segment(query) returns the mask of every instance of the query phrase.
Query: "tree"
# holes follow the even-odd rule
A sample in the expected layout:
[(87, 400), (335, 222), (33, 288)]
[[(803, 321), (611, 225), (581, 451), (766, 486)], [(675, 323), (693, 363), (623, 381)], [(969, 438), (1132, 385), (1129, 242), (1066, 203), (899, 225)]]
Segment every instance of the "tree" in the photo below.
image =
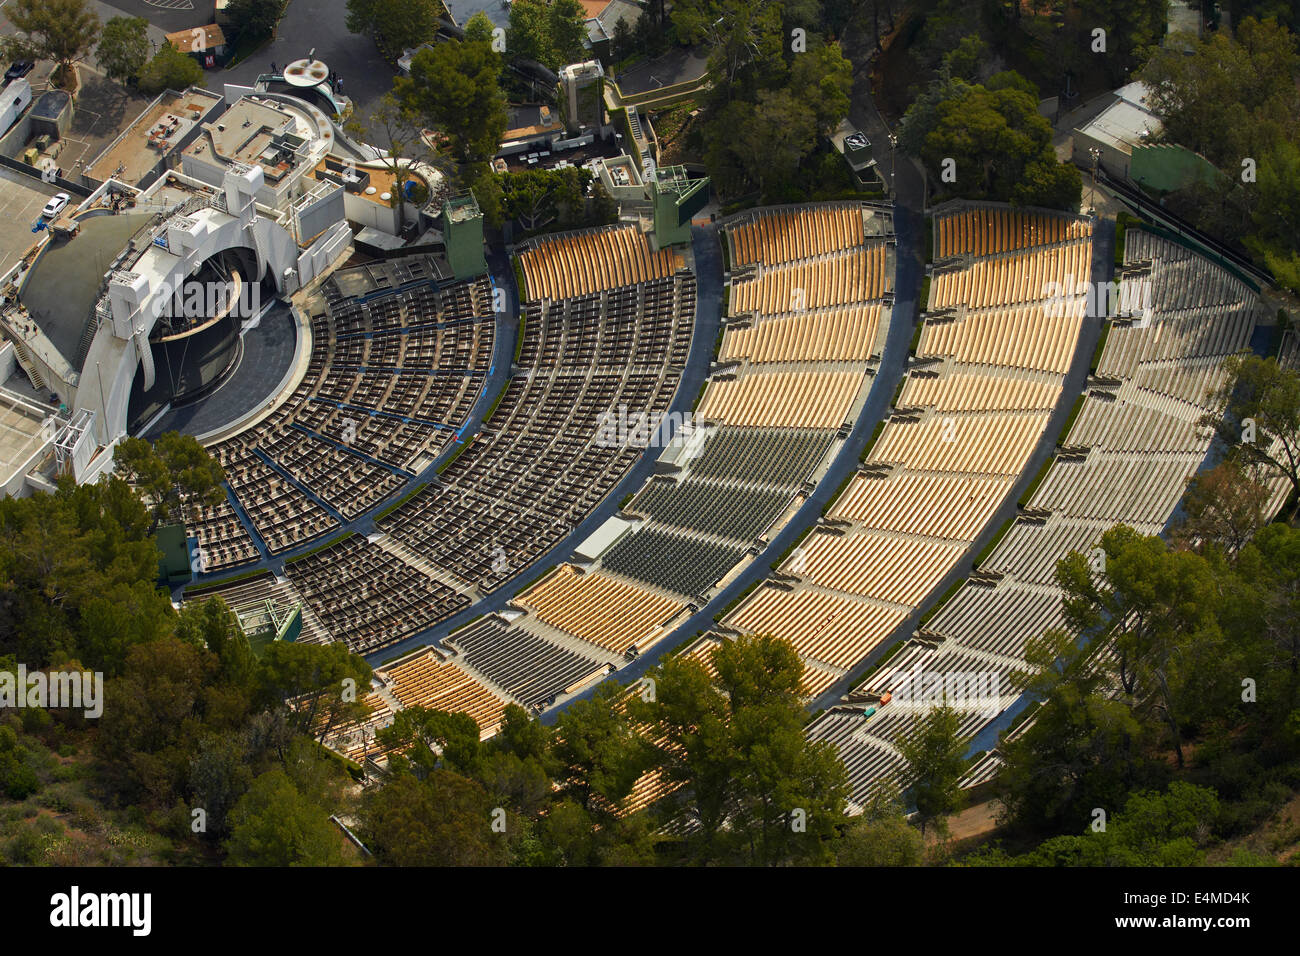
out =
[(1202, 547), (1212, 543), (1228, 553), (1237, 553), (1266, 522), (1265, 510), (1271, 493), (1269, 487), (1259, 479), (1260, 466), (1246, 463), (1240, 456), (1231, 456), (1212, 468), (1198, 473), (1189, 482), (1183, 502), (1184, 520), (1178, 531), (1178, 539)]
[(1013, 75), (999, 74), (991, 86), (971, 85), (943, 74), (907, 111), (900, 132), (900, 146), (919, 157), (931, 172), (930, 183), (946, 194), (966, 198), (990, 199), (1076, 210), (1082, 181), (1076, 168), (1058, 163), (1051, 144), (1052, 126), (1037, 112), (1037, 100)]
[(1258, 635), (1262, 642), (1262, 672), (1267, 678), (1277, 674), (1280, 687), (1262, 686), (1258, 697), (1276, 725), (1285, 724), (1300, 703), (1300, 531), (1284, 523), (1274, 523), (1262, 528), (1240, 551), (1236, 568), (1238, 579), (1246, 585), (1240, 598), (1250, 614), (1239, 629), (1245, 633)]
[(172, 517), (183, 501), (212, 506), (226, 498), (222, 484), (225, 477), (221, 466), (194, 437), (173, 431), (162, 434), (153, 444), (144, 439), (125, 437), (114, 450), (114, 461), (126, 479), (134, 484), (152, 504), (155, 524)]
[(450, 154), (464, 168), (490, 159), (498, 150), (507, 122), (506, 104), (498, 83), (500, 61), (487, 42), (479, 40), (450, 40), (418, 51), (412, 58), (410, 76), (399, 78), (394, 85), (394, 95), (402, 111), (420, 118), (447, 138)]
[(21, 801), (40, 790), (40, 781), (29, 761), (29, 751), (19, 744), (19, 739), (15, 730), (10, 726), (0, 725), (0, 792), (12, 800)]
[(445, 770), (433, 770), (424, 781), (407, 774), (395, 776), (384, 785), (368, 792), (363, 799), (360, 814), (362, 839), (381, 862), (397, 866), (500, 866), (509, 861), (510, 821), (505, 818), (505, 833), (493, 829), (494, 809), (482, 788), (475, 782)]
[(998, 779), (999, 798), (1010, 821), (1035, 830), (1074, 830), (1081, 826), (1095, 806), (1115, 806), (1134, 785), (1156, 782), (1160, 767), (1143, 759), (1142, 753), (1150, 735), (1126, 702), (1110, 698), (1108, 691), (1110, 676), (1106, 667), (1099, 665), (1072, 633), (1052, 629), (1027, 644), (1025, 670), (1013, 676), (1013, 682), (1041, 703), (1030, 726), (999, 746), (1006, 764)]
[(480, 746), (480, 730), (473, 718), (463, 713), (452, 713), (424, 707), (409, 707), (397, 712), (391, 725), (378, 731), (377, 736), (379, 743), (399, 753), (425, 775), (438, 766), (465, 774), (473, 773), (478, 763)]
[(123, 83), (133, 82), (150, 57), (151, 46), (147, 31), (149, 21), (139, 17), (118, 17), (110, 18), (105, 25), (96, 48), (96, 59), (109, 77)]
[(204, 86), (206, 81), (203, 69), (193, 57), (178, 50), (169, 43), (162, 45), (139, 73), (137, 84), (140, 92), (146, 95), (155, 95), (169, 89), (180, 91), (192, 86)]
[(1119, 686), (1137, 711), (1151, 713), (1165, 725), (1180, 769), (1184, 763), (1181, 705), (1195, 670), (1224, 652), (1224, 642), (1217, 618), (1219, 589), (1209, 564), (1200, 556), (1190, 551), (1171, 551), (1161, 538), (1144, 536), (1122, 525), (1104, 533), (1099, 550), (1090, 558), (1076, 552), (1058, 562), (1057, 581), (1065, 593), (1063, 604), (1067, 623), (1075, 633), (1095, 637), (1109, 633), (1114, 643)]
[[(1140, 65), (1148, 49), (1155, 46), (1163, 35), (1167, 18), (1168, 0), (1073, 0), (1077, 13), (1075, 22), (1085, 26), (1074, 42), (1076, 51), (1088, 50), (1081, 62), (1094, 69), (1100, 66), (1107, 74), (1114, 85), (1124, 82), (1131, 71)], [(1105, 29), (1105, 52), (1092, 52), (1093, 29)]]
[(202, 707), (206, 662), (204, 652), (170, 636), (131, 648), (123, 674), (106, 682), (104, 711), (95, 745), (101, 766), (100, 779), (126, 802), (168, 806), (180, 792), (190, 771), (192, 735)]
[(361, 658), (349, 652), (342, 642), (320, 645), (275, 640), (263, 651), (259, 669), (260, 697), (264, 704), (292, 704), (293, 710), (292, 725), (302, 733), (315, 734), (318, 740), (324, 740), (334, 726), (364, 716), (362, 699), (372, 677), (371, 667)]
[(611, 40), (611, 59), (617, 64), (631, 56), (635, 50), (633, 29), (627, 18), (620, 18), (616, 23), (613, 36)]
[(1283, 139), (1273, 144), (1263, 155), (1258, 166), (1257, 200), (1252, 211), (1252, 220), (1256, 228), (1254, 234), (1246, 239), (1246, 245), (1262, 259), (1277, 281), (1293, 290), (1300, 290), (1300, 253), (1297, 249), (1296, 235), (1300, 235), (1300, 149), (1293, 142)]
[(965, 768), (965, 755), (969, 742), (959, 736), (960, 718), (957, 712), (946, 704), (927, 711), (900, 739), (897, 746), (907, 765), (908, 794), (916, 807), (922, 835), (930, 824), (935, 824), (941, 835), (947, 832), (946, 818), (961, 809), (965, 802), (966, 794), (958, 785)]
[(0, 499), (0, 654), (11, 654), (35, 667), (78, 658), (110, 675), (121, 673), (128, 648), (137, 640), (166, 629), (174, 616), (168, 595), (156, 590), (159, 552), (150, 532), (150, 515), (125, 481), (118, 477), (92, 484), (79, 485), (66, 476), (53, 494)]
[(559, 779), (564, 790), (587, 812), (611, 810), (630, 794), (633, 786), (649, 764), (646, 745), (618, 700), (624, 690), (613, 681), (601, 684), (591, 698), (578, 701), (561, 713), (557, 721), (552, 753), (559, 766)]
[(1295, 37), (1275, 22), (1247, 18), (1236, 24), (1234, 37), (1223, 31), (1210, 33), (1192, 44), (1192, 55), (1186, 55), (1178, 42), (1156, 49), (1138, 76), (1150, 87), (1148, 103), (1162, 121), (1164, 139), (1201, 154), (1236, 179), (1240, 176), (1243, 157), (1261, 158), (1275, 141), (1294, 141), (1300, 133), (1300, 93), (1294, 81), (1300, 76), (1300, 60)]
[(970, 860), (973, 865), (1062, 866), (1204, 866), (1204, 847), (1209, 841), (1220, 813), (1219, 799), (1214, 790), (1175, 780), (1164, 792), (1143, 791), (1130, 794), (1108, 819), (1105, 829), (1085, 831), (1082, 835), (1067, 835), (1050, 838), (1028, 853), (1013, 858), (1001, 853), (982, 854)]
[(1082, 178), (1079, 168), (1069, 163), (1057, 162), (1054, 157), (1049, 159), (1040, 158), (1030, 162), (1024, 169), (1021, 180), (1012, 189), (1010, 200), (1014, 205), (1033, 206), (1074, 211), (1078, 209), (1082, 187)]
[(241, 39), (250, 38), (259, 40), (271, 37), (278, 22), (284, 11), (285, 0), (230, 0), (226, 10), (226, 15), (233, 27), (234, 34)]
[(648, 737), (656, 739), (657, 761), (667, 779), (681, 785), (666, 810), (681, 809), (695, 825), (687, 845), (698, 862), (737, 861), (761, 865), (827, 861), (836, 826), (842, 822), (848, 787), (844, 768), (830, 743), (809, 741), (803, 731), (806, 715), (802, 705), (803, 663), (788, 641), (760, 635), (721, 642), (710, 654), (713, 675), (700, 658), (670, 658), (650, 673), (657, 689), (653, 703), (634, 695), (628, 702), (634, 716), (649, 727)]
[(235, 616), (221, 597), (216, 596), (203, 600), (187, 600), (176, 619), (175, 632), (176, 638), (213, 653), (220, 663), (222, 680), (240, 687), (251, 687), (257, 664), (247, 639), (240, 630)]
[(852, 63), (844, 57), (838, 44), (826, 43), (818, 37), (809, 41), (807, 52), (794, 56), (790, 69), (789, 90), (799, 109), (811, 114), (817, 133), (828, 137), (849, 113), (853, 70)]
[(1215, 410), (1202, 419), (1202, 425), (1214, 429), (1219, 438), (1239, 455), (1244, 463), (1257, 463), (1283, 476), (1291, 483), (1293, 495), (1300, 494), (1300, 373), (1281, 367), (1275, 359), (1248, 354), (1230, 356), (1224, 363), (1225, 376), (1221, 385), (1209, 396)]
[(551, 225), (560, 229), (607, 224), (613, 220), (607, 192), (592, 192), (594, 177), (589, 171), (578, 167), (570, 167), (562, 169), (530, 169), (501, 174), (496, 177), (499, 186), (504, 217), (519, 221), (525, 230), (538, 230)]
[(918, 866), (924, 858), (924, 839), (920, 832), (907, 821), (900, 796), (896, 789), (883, 785), (874, 792), (861, 813), (844, 827), (836, 849), (836, 864), (845, 867)]
[(231, 735), (212, 734), (204, 738), (190, 764), (187, 785), (196, 806), (202, 807), (205, 812), (205, 835), (212, 839), (223, 839), (230, 834), (230, 813), (254, 782), (254, 772), (250, 766), (250, 754), (242, 739)]
[(513, 58), (536, 61), (555, 71), (564, 65), (580, 61), (585, 58), (583, 48), (586, 15), (580, 3), (575, 0), (518, 0), (511, 4), (506, 42), (509, 53)]
[(7, 58), (49, 59), (57, 64), (57, 82), (64, 87), (73, 86), (73, 69), (94, 47), (100, 28), (100, 21), (87, 0), (14, 0), (5, 10), (8, 19), (24, 36), (5, 37), (0, 48)]
[(348, 0), (346, 26), (351, 33), (371, 33), (385, 58), (395, 62), (404, 51), (434, 40), (437, 32), (438, 19), (445, 12), (441, 0)]
[[(385, 94), (371, 113), (368, 123), (354, 120), (347, 126), (351, 134), (372, 144), (378, 142), (386, 144), (388, 150), (382, 161), (397, 183), (405, 183), (414, 163), (421, 163), (429, 167), (446, 165), (435, 156), (425, 140), (419, 118), (408, 105), (389, 92)], [(392, 202), (404, 221), (405, 217), (406, 190), (402, 185), (393, 190)], [(431, 197), (426, 197), (424, 203), (428, 202)]]
[(706, 159), (711, 173), (725, 191), (742, 192), (747, 184), (753, 184), (762, 193), (789, 182), (799, 168), (799, 164), (816, 143), (815, 118), (801, 110), (792, 94), (784, 90), (761, 92), (757, 103), (738, 99), (726, 105), (703, 129), (707, 145)]
[(236, 866), (334, 866), (343, 864), (341, 832), (332, 824), (326, 811), (303, 797), (283, 770), (274, 769), (258, 776), (230, 812), (230, 837), (226, 845), (228, 864)]

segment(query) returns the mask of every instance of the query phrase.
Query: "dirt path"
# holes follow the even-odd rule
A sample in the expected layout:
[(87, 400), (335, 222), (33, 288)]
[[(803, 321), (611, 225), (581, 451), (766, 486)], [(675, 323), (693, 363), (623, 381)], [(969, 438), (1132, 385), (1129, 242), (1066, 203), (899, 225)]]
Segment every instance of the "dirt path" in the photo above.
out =
[[(986, 835), (997, 828), (997, 815), (1001, 809), (1001, 804), (995, 800), (989, 800), (982, 803), (974, 805), (948, 818), (949, 838), (953, 843)], [(933, 843), (938, 841), (932, 830), (927, 836), (927, 842)]]

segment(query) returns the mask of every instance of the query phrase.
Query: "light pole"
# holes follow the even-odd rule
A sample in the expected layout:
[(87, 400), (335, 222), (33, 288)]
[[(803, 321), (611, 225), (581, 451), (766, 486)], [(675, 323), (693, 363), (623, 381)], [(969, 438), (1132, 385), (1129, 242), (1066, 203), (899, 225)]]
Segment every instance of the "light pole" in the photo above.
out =
[(1091, 178), (1089, 210), (1090, 215), (1095, 214), (1095, 192), (1097, 172), (1101, 153), (1100, 148), (1093, 146), (1088, 151), (1093, 160)]
[(888, 135), (891, 151), (890, 157), (891, 161), (889, 190), (891, 202), (895, 199), (895, 153), (898, 139), (896, 133), (890, 132)]

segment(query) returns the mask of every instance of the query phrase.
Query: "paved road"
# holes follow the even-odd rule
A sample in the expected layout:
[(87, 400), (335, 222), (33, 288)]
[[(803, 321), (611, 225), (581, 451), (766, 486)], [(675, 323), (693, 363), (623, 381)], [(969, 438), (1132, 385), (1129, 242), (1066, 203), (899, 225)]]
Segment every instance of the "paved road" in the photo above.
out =
[(708, 50), (701, 47), (685, 50), (677, 47), (652, 60), (639, 62), (615, 77), (624, 96), (630, 96), (687, 81), (700, 79), (707, 71)]
[[(281, 66), (312, 51), (342, 76), (345, 94), (354, 100), (357, 117), (368, 117), (379, 98), (391, 88), (396, 71), (382, 60), (371, 37), (350, 34), (345, 27), (347, 0), (289, 0), (286, 12), (277, 29), (275, 39), (234, 68), (207, 72), (207, 88), (220, 93), (226, 83), (251, 85), (260, 74), (269, 72), (272, 61)], [(213, 0), (115, 0), (112, 5), (92, 0), (103, 23), (114, 16), (140, 16), (150, 21), (150, 37), (156, 46), (164, 42), (165, 34), (211, 23), (213, 18)], [(0, 34), (14, 32), (12, 25), (3, 16), (3, 4), (0, 4)], [(470, 0), (491, 5), (494, 0)]]
[(346, 0), (289, 0), (287, 10), (278, 27), (273, 41), (235, 67), (209, 75), (209, 87), (218, 88), (225, 83), (252, 85), (260, 74), (269, 73), (272, 61), (280, 67), (313, 51), (316, 58), (322, 60), (339, 74), (343, 82), (343, 93), (352, 99), (355, 108), (354, 117), (364, 122), (370, 115), (379, 99), (391, 89), (396, 73), (381, 57), (372, 39), (368, 36), (349, 33), (345, 25), (347, 10)]

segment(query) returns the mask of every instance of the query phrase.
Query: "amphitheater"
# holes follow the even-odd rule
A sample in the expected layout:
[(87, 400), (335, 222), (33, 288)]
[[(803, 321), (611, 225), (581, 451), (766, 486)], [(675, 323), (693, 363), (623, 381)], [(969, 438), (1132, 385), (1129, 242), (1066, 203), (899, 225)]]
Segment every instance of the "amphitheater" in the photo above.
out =
[[(302, 641), (341, 641), (376, 665), (366, 723), (341, 730), (331, 743), (354, 761), (384, 762), (373, 735), (405, 706), (465, 711), (491, 736), (511, 702), (543, 717), (607, 678), (629, 681), (665, 654), (696, 654), (739, 634), (773, 634), (790, 641), (804, 660), (811, 738), (833, 742), (849, 770), (856, 806), (902, 764), (896, 743), (925, 709), (900, 691), (915, 671), (996, 674), (993, 697), (963, 711), (962, 733), (986, 741), (1022, 703), (1010, 682), (1030, 639), (1064, 623), (1053, 567), (1072, 550), (1086, 552), (1117, 522), (1151, 535), (1167, 531), (1189, 478), (1205, 465), (1211, 437), (1197, 425), (1228, 356), (1250, 347), (1262, 310), (1257, 288), (1181, 242), (1135, 224), (1127, 229), (1123, 263), (1112, 277), (1112, 242), (1090, 218), (979, 203), (949, 204), (932, 211), (926, 300), (915, 317), (893, 214), (886, 204), (844, 202), (751, 210), (696, 230), (691, 244), (658, 248), (632, 223), (527, 240), (514, 251), (514, 273), (450, 282), (426, 255), (406, 255), (340, 269), (318, 284), (301, 306), (310, 336), (302, 375), (288, 398), (242, 429), (209, 444), (228, 474), (228, 502), (188, 511), (187, 522), (208, 560), (185, 600), (220, 594), (232, 606), (269, 599), (302, 606)], [(681, 432), (667, 443), (607, 442), (600, 427), (618, 409), (651, 417), (683, 412)], [(1097, 316), (1085, 288), (1113, 280), (1150, 288), (1147, 309)], [(964, 782), (973, 786), (998, 772), (997, 748), (990, 743)], [(630, 809), (662, 796), (664, 783), (654, 776), (639, 782)], [(495, 304), (507, 284), (516, 285), (518, 311)]]

